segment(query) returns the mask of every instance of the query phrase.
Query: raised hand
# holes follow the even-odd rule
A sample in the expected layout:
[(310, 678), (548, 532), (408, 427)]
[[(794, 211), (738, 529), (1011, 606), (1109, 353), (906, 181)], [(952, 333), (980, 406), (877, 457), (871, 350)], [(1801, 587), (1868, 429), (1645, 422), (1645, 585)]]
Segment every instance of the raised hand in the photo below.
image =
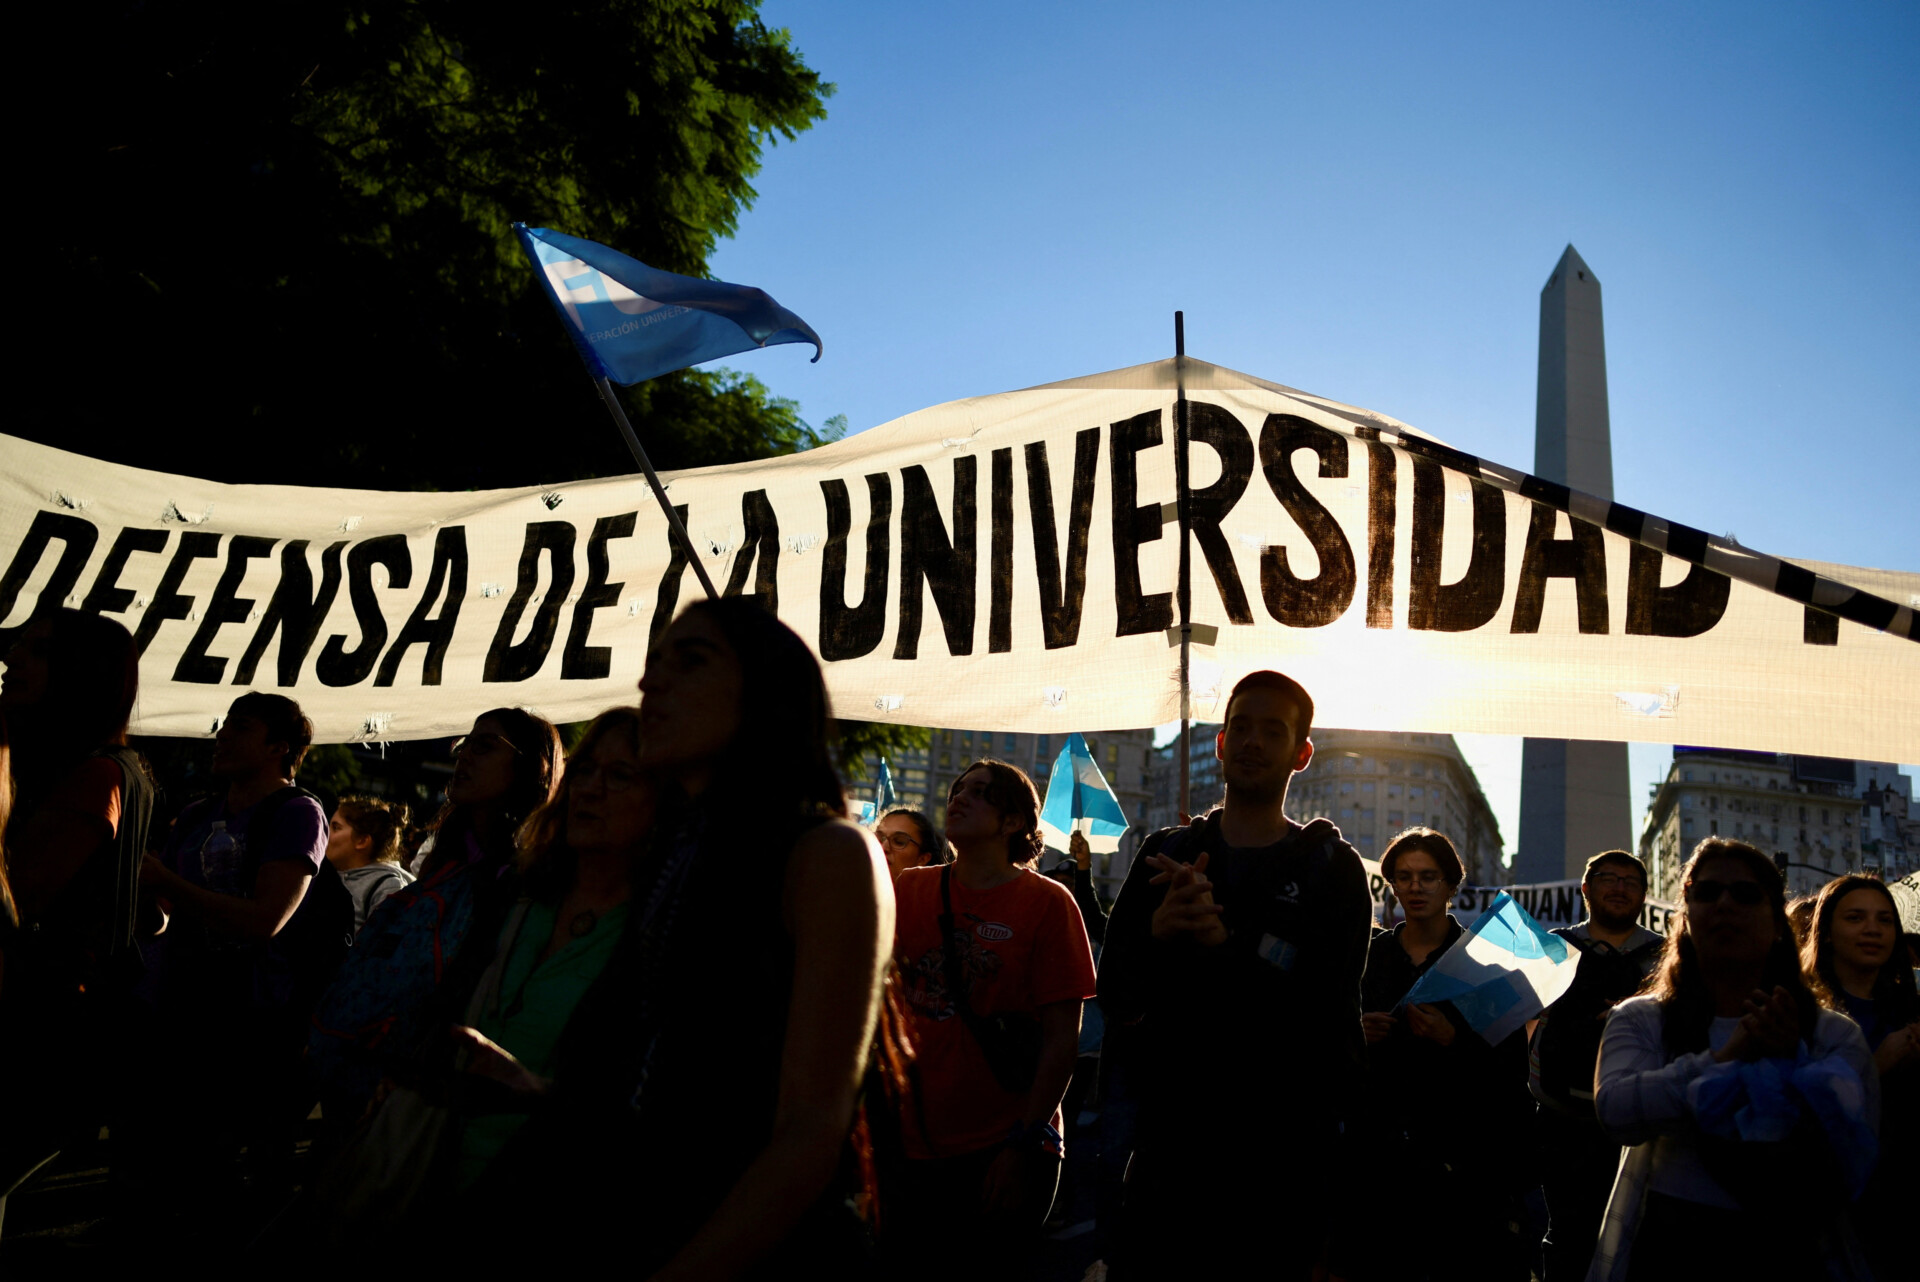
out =
[(1076, 830), (1070, 834), (1069, 845), (1069, 852), (1074, 860), (1077, 868), (1084, 871), (1090, 869), (1091, 855), (1089, 842), (1084, 834)]
[(1211, 883), (1204, 874), (1211, 855), (1203, 851), (1191, 865), (1157, 854), (1148, 858), (1149, 866), (1159, 870), (1149, 883), (1169, 886), (1165, 898), (1153, 914), (1151, 927), (1153, 938), (1164, 941), (1188, 938), (1205, 945), (1216, 945), (1225, 941), (1227, 933), (1221, 910), (1211, 896)]

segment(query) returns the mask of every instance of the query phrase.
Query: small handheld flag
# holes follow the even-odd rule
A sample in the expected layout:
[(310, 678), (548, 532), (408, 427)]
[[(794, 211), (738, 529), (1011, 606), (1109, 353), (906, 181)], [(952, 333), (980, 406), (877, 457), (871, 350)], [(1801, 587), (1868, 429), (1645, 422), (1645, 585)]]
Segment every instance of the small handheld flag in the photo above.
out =
[(1085, 833), (1092, 853), (1109, 853), (1117, 850), (1121, 836), (1130, 824), (1081, 734), (1072, 732), (1053, 765), (1040, 818), (1040, 828), (1049, 845), (1067, 850), (1071, 831)]
[(1499, 1043), (1562, 996), (1573, 982), (1580, 956), (1561, 938), (1548, 932), (1507, 893), (1502, 892), (1406, 995), (1401, 1006), (1450, 1000), (1476, 1033), (1490, 1044)]
[(883, 814), (897, 804), (895, 788), (887, 759), (883, 756), (880, 760), (876, 796), (879, 813)]
[(770, 345), (812, 342), (818, 359), (824, 347), (814, 329), (759, 288), (698, 279), (658, 270), (605, 246), (542, 228), (513, 226), (551, 302), (594, 376), (629, 385), (699, 363)]

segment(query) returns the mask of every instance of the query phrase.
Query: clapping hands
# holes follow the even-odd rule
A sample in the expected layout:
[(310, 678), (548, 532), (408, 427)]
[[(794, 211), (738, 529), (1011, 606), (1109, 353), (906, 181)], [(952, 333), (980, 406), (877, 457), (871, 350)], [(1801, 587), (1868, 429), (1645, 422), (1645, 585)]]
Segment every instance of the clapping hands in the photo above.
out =
[(1800, 1040), (1800, 1029), (1793, 997), (1784, 986), (1776, 986), (1770, 994), (1757, 988), (1745, 1003), (1746, 1013), (1724, 1047), (1713, 1057), (1720, 1062), (1793, 1056)]
[(1204, 875), (1210, 859), (1209, 853), (1203, 851), (1191, 865), (1158, 854), (1149, 856), (1146, 862), (1157, 871), (1150, 884), (1169, 886), (1165, 898), (1153, 914), (1151, 928), (1153, 937), (1164, 942), (1185, 938), (1210, 946), (1224, 942), (1228, 935), (1220, 906), (1214, 902), (1211, 892), (1212, 883)]

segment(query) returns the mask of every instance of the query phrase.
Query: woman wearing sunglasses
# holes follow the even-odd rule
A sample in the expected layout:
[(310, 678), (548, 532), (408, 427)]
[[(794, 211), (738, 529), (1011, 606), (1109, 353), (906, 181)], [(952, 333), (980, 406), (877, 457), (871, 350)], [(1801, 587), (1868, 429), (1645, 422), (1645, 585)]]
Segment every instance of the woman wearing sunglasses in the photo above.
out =
[(1713, 836), (1700, 843), (1682, 873), (1683, 909), (1647, 991), (1615, 1007), (1602, 1037), (1595, 1107), (1601, 1124), (1630, 1151), (1617, 1177), (1589, 1282), (1717, 1276), (1848, 1279), (1870, 1277), (1851, 1234), (1847, 1211), (1871, 1167), (1878, 1117), (1878, 1081), (1865, 1040), (1847, 1017), (1822, 1009), (1802, 977), (1786, 912), (1784, 880), (1768, 855), (1743, 842)]
[[(359, 1117), (382, 1080), (412, 1055), (429, 1029), (442, 1025), (441, 1012), (428, 1011), (429, 997), (457, 970), (465, 988), (491, 960), (493, 944), (517, 896), (515, 834), (529, 816), (558, 796), (565, 766), (560, 736), (553, 723), (523, 708), (498, 708), (482, 714), (453, 746), (454, 767), (443, 806), (413, 868), (420, 878), (372, 908), (347, 958), (318, 1007), (308, 1037), (308, 1063), (318, 1089), (330, 1139), (345, 1138), (343, 1129)], [(461, 956), (469, 937), (481, 943)]]

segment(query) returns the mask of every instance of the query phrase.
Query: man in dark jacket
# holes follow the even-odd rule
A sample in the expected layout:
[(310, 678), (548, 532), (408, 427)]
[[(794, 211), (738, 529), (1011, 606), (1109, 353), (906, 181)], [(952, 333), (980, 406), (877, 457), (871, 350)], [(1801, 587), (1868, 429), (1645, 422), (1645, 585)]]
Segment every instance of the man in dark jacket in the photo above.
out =
[(1657, 965), (1665, 938), (1637, 924), (1648, 890), (1644, 864), (1625, 850), (1610, 850), (1591, 857), (1584, 870), (1581, 889), (1588, 917), (1577, 925), (1554, 930), (1582, 953), (1572, 987), (1542, 1015), (1530, 1043), (1529, 1086), (1539, 1105), (1536, 1133), (1550, 1220), (1545, 1256), (1545, 1282), (1578, 1282), (1587, 1273), (1618, 1166), (1620, 1150), (1599, 1125), (1594, 1110), (1594, 1075), (1602, 1031), (1612, 1007), (1638, 990)]
[(1365, 1063), (1359, 1027), (1359, 987), (1370, 927), (1371, 903), (1360, 858), (1327, 821), (1301, 826), (1284, 815), (1287, 783), (1311, 759), (1312, 698), (1292, 679), (1263, 670), (1236, 685), (1215, 747), (1225, 783), (1224, 806), (1187, 826), (1152, 834), (1128, 874), (1108, 923), (1097, 992), (1109, 1024), (1138, 1024), (1140, 1117), (1121, 1233), (1109, 1260), (1113, 1279), (1209, 1275), (1247, 1266), (1262, 1277), (1308, 1278), (1323, 1245), (1334, 1181), (1330, 1179), (1350, 1090)]

